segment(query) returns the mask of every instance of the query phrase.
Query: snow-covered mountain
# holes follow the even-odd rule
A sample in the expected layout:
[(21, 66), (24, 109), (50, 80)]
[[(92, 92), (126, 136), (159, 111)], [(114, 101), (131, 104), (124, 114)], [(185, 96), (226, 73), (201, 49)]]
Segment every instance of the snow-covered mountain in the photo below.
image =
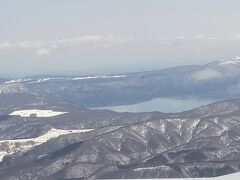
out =
[(239, 70), (240, 66), (240, 57), (238, 56), (233, 58), (232, 58), (228, 60), (219, 60), (209, 63), (204, 66), (206, 66), (210, 68), (213, 68), (223, 73), (233, 71), (231, 72), (236, 72), (233, 70)]
[(86, 80), (99, 79), (99, 80), (103, 79), (107, 79), (122, 78), (126, 77), (126, 75), (93, 75), (89, 76), (35, 76), (26, 78), (12, 79), (7, 80), (3, 81), (3, 84), (13, 84), (20, 83), (27, 84), (42, 83), (51, 81), (52, 82), (71, 81)]
[(229, 59), (230, 60), (219, 60), (206, 64), (198, 71), (194, 73), (193, 78), (197, 80), (212, 80), (216, 79), (225, 78), (237, 77), (240, 73), (240, 57), (237, 56), (237, 57)]
[(7, 84), (0, 84), (0, 94), (8, 94), (23, 93), (28, 93), (30, 92), (28, 88), (22, 84), (18, 83), (11, 83)]
[[(240, 162), (239, 158), (240, 152), (240, 100), (236, 98), (240, 97), (239, 63), (240, 58), (235, 58), (225, 61), (221, 60), (202, 65), (185, 66), (146, 72), (129, 73), (117, 75), (91, 76), (37, 76), (18, 79), (10, 79), (2, 81), (0, 88), (0, 156), (3, 160), (0, 164), (0, 179), (38, 179), (121, 178), (172, 178), (215, 177), (240, 171)], [(211, 97), (217, 100), (228, 98), (235, 99), (218, 102), (185, 112), (167, 114), (159, 112), (133, 113), (121, 113), (105, 110), (90, 110), (85, 107), (135, 103), (158, 97), (184, 97), (187, 96), (195, 96), (199, 98)]]
[[(240, 150), (240, 135), (239, 131), (240, 127), (240, 100), (230, 100), (219, 102), (189, 111), (175, 114), (165, 114), (156, 112), (150, 113), (118, 113), (110, 111), (98, 111), (82, 109), (75, 107), (71, 107), (66, 104), (44, 105), (44, 109), (52, 109), (53, 111), (68, 112), (68, 113), (55, 116), (44, 117), (30, 116), (24, 117), (5, 114), (5, 120), (0, 121), (0, 126), (1, 130), (0, 135), (0, 154), (3, 158), (0, 164), (0, 175), (2, 180), (9, 179), (78, 179), (83, 178), (88, 179), (101, 178), (105, 179), (114, 178), (185, 178), (214, 177), (234, 173), (240, 171), (240, 162), (239, 158)], [(234, 176), (239, 177), (232, 174), (229, 178)]]
[(160, 97), (165, 98), (175, 98), (190, 97), (212, 99), (219, 100), (231, 98), (236, 98), (240, 97), (240, 57), (230, 58), (230, 59), (214, 61), (203, 65), (190, 65), (152, 71), (142, 72), (107, 75), (72, 76), (35, 76), (18, 79), (9, 79), (0, 84), (0, 92), (3, 93), (10, 92), (27, 91), (27, 89), (36, 95), (40, 96), (47, 99), (53, 99), (59, 101), (67, 101), (68, 103), (75, 104), (86, 107), (103, 107), (115, 105), (125, 105), (138, 103)]

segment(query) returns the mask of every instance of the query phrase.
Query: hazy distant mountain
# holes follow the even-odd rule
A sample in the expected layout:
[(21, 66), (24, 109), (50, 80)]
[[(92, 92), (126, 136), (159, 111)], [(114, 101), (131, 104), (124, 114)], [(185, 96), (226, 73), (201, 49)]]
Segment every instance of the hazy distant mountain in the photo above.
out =
[(20, 83), (24, 84), (28, 89), (48, 99), (51, 98), (60, 101), (64, 101), (83, 106), (91, 107), (130, 104), (137, 103), (159, 97), (181, 97), (212, 98), (219, 100), (230, 98), (237, 98), (240, 94), (240, 82), (239, 78), (240, 72), (240, 58), (236, 57), (228, 60), (219, 60), (203, 65), (185, 66), (159, 70), (154, 71), (130, 73), (113, 75), (107, 75), (73, 76), (36, 76), (6, 81), (7, 84)]

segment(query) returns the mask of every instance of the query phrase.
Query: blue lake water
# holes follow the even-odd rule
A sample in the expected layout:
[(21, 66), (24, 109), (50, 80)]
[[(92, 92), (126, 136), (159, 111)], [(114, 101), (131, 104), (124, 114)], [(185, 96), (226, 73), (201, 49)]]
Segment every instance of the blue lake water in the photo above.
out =
[(151, 100), (136, 104), (128, 105), (115, 106), (96, 108), (97, 109), (105, 109), (112, 110), (118, 112), (147, 112), (158, 111), (167, 113), (171, 113), (180, 112), (193, 109), (201, 106), (215, 102), (217, 100), (205, 99), (196, 99), (194, 98), (180, 99), (160, 98), (158, 98)]

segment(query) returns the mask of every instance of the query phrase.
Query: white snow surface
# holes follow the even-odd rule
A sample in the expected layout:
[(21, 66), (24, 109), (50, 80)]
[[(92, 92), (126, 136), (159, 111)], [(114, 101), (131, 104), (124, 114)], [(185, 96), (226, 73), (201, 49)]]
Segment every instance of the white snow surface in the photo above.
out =
[(233, 174), (232, 174), (224, 176), (217, 177), (211, 178), (178, 178), (180, 179), (175, 178), (161, 179), (162, 180), (239, 180), (240, 178), (240, 173), (235, 173)]
[(234, 61), (228, 60), (230, 61), (225, 61), (218, 64), (221, 65), (238, 65), (240, 62), (240, 60), (236, 61)]
[(240, 56), (235, 56), (237, 57), (231, 58), (234, 60), (240, 60)]
[(127, 76), (125, 75), (94, 75), (92, 76), (88, 76), (72, 77), (49, 77), (37, 79), (15, 79), (9, 80), (5, 82), (4, 83), (4, 84), (8, 84), (23, 83), (30, 84), (39, 83), (43, 83), (48, 81), (57, 80), (74, 80), (72, 81), (79, 80), (84, 80), (97, 79), (101, 79), (118, 78), (123, 78)]
[(4, 84), (8, 84), (19, 83), (31, 81), (31, 79), (15, 79), (11, 80), (4, 82)]
[[(11, 154), (19, 152), (25, 152), (31, 149), (32, 147), (43, 144), (44, 143), (53, 138), (56, 138), (62, 135), (64, 135), (76, 133), (84, 133), (89, 132), (95, 130), (93, 129), (85, 129), (75, 130), (69, 129), (71, 130), (55, 129), (54, 128), (50, 130), (45, 134), (35, 138), (22, 139), (10, 140), (0, 140), (0, 148), (1, 146), (0, 155), (0, 162), (2, 161), (3, 157), (9, 154)], [(5, 151), (4, 149), (5, 147)]]
[(122, 78), (127, 76), (125, 75), (117, 75), (113, 76), (101, 75), (96, 75), (98, 76), (93, 76), (79, 77), (74, 78), (71, 80), (78, 80), (93, 79), (99, 79), (114, 78)]
[(27, 84), (41, 83), (54, 80), (69, 80), (69, 78), (60, 77), (58, 78), (47, 77), (45, 78), (41, 78), (30, 82)]
[(35, 115), (37, 117), (52, 117), (68, 113), (69, 112), (61, 112), (50, 110), (44, 110), (36, 109), (33, 109), (29, 110), (18, 110), (11, 113), (8, 115), (14, 116), (29, 117), (33, 115)]
[(0, 94), (8, 94), (23, 93), (29, 93), (28, 87), (27, 89), (23, 84), (19, 83), (2, 83), (4, 84), (0, 84)]
[(229, 60), (219, 60), (219, 64), (217, 65), (236, 65), (240, 64), (240, 56), (235, 56), (237, 57), (232, 58)]

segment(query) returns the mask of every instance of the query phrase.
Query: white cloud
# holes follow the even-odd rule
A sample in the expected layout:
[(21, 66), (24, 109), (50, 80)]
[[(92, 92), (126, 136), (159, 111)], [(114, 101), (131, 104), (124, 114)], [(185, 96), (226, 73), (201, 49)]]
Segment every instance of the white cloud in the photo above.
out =
[(221, 73), (216, 70), (208, 68), (204, 69), (200, 71), (195, 72), (191, 77), (193, 80), (204, 81), (210, 80), (212, 79), (219, 78), (223, 75)]
[(93, 35), (76, 37), (72, 38), (68, 38), (60, 39), (52, 41), (35, 41), (11, 42), (0, 42), (0, 51), (11, 50), (19, 50), (28, 52), (33, 53), (38, 56), (47, 55), (59, 50), (84, 46), (91, 47), (97, 47), (106, 48), (111, 47), (117, 45), (125, 44), (136, 46), (143, 46), (148, 47), (155, 46), (153, 47), (160, 46), (158, 47), (169, 46), (180, 46), (193, 47), (199, 53), (200, 48), (217, 48), (221, 46), (228, 46), (235, 43), (240, 43), (240, 34), (236, 34), (228, 36), (208, 36), (199, 34), (192, 36), (187, 36), (181, 35), (173, 37), (153, 37), (153, 39), (138, 39), (130, 37), (117, 36), (113, 35)]
[(51, 50), (50, 49), (46, 49), (45, 47), (45, 49), (43, 48), (41, 49), (36, 49), (36, 55), (39, 56), (47, 55), (51, 53)]
[(61, 39), (53, 41), (30, 41), (18, 42), (14, 43), (6, 42), (0, 43), (0, 50), (9, 50), (13, 49), (26, 51), (33, 52), (37, 55), (40, 56), (49, 54), (57, 50), (65, 48), (69, 48), (81, 46), (102, 47), (108, 47), (113, 45), (125, 43), (132, 39), (131, 37), (123, 37), (111, 35), (104, 36), (98, 35), (90, 35), (88, 36), (84, 36), (80, 37), (70, 38)]
[(11, 48), (13, 46), (8, 42), (2, 42), (4, 43), (0, 43), (0, 50), (5, 49)]
[(200, 34), (193, 36), (184, 36), (182, 35), (174, 37), (166, 37), (155, 40), (155, 43), (161, 45), (172, 45), (179, 44), (177, 45), (187, 44), (191, 45), (192, 44), (200, 44), (202, 45), (205, 44), (207, 48), (209, 44), (210, 45), (214, 46), (215, 45), (217, 46), (222, 43), (224, 44), (228, 44), (234, 42), (232, 41), (239, 42), (240, 42), (240, 34), (236, 34), (228, 36), (208, 36)]

